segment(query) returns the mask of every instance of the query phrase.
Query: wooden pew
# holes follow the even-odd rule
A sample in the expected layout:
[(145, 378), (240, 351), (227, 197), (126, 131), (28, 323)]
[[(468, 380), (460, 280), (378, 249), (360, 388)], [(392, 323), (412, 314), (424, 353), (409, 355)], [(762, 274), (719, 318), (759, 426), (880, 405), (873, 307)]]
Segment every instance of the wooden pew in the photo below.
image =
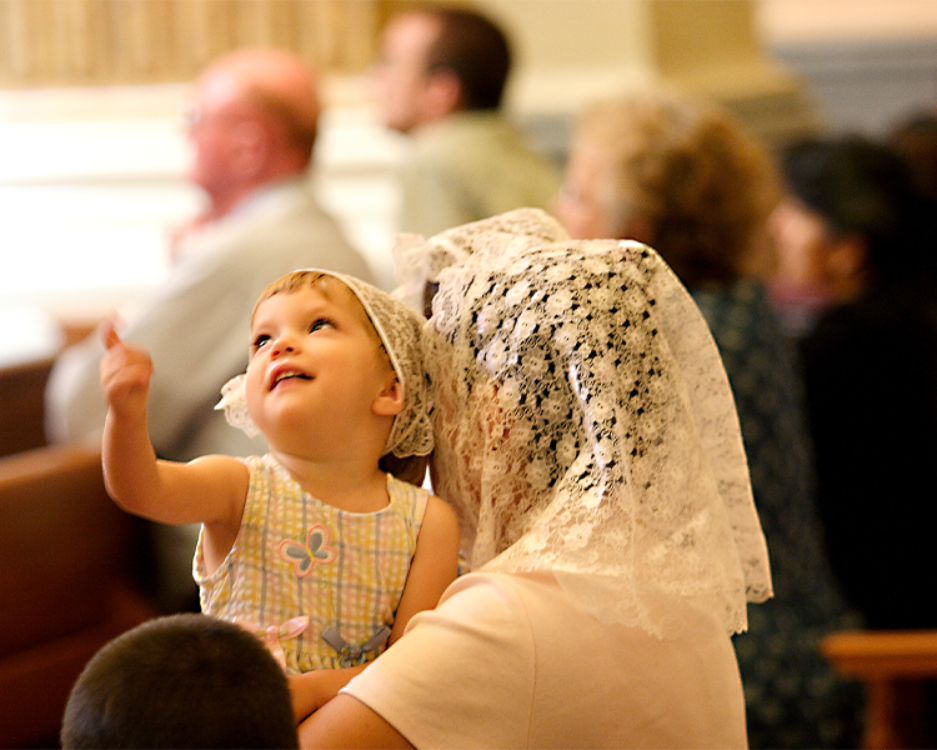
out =
[(64, 337), (63, 348), (76, 344), (84, 340), (88, 336), (96, 332), (101, 322), (100, 317), (96, 316), (89, 317), (87, 316), (69, 315), (71, 316), (59, 316), (58, 322)]
[(6, 456), (46, 445), (44, 430), (44, 393), (54, 359), (46, 358), (0, 368), (0, 457)]
[(864, 683), (866, 694), (866, 723), (863, 740), (864, 748), (903, 748), (922, 747), (927, 738), (923, 735), (926, 707), (924, 690), (925, 682), (937, 680), (937, 631), (845, 631), (832, 634), (821, 642), (821, 652), (839, 672), (847, 676), (859, 678)]
[(125, 630), (158, 614), (133, 577), (141, 561), (141, 522), (118, 508), (105, 493), (99, 452), (74, 446), (51, 446), (0, 459), (0, 697), (0, 747), (54, 747), (69, 690), (86, 662), (102, 645)]
[[(6, 456), (46, 445), (45, 428), (45, 390), (55, 358), (49, 357), (0, 367), (0, 457)], [(78, 342), (94, 332), (98, 323), (97, 319), (73, 318), (64, 318), (58, 321), (64, 337), (63, 345), (68, 346)]]

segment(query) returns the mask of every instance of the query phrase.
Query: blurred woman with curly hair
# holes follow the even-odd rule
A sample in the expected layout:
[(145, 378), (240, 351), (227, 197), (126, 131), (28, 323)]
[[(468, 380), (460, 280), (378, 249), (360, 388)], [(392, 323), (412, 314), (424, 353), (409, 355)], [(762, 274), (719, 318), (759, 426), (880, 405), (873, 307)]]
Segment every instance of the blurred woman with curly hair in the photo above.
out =
[(816, 650), (820, 638), (831, 630), (853, 623), (830, 573), (814, 502), (812, 463), (793, 351), (775, 316), (764, 285), (776, 262), (767, 230), (768, 218), (779, 198), (780, 182), (771, 152), (725, 111), (708, 103), (659, 92), (643, 92), (595, 103), (582, 113), (574, 130), (563, 189), (553, 209), (573, 237), (635, 238), (655, 248), (687, 286), (709, 324), (724, 361), (737, 404), (756, 503), (768, 544), (775, 585), (775, 599), (750, 611), (749, 631), (734, 639), (746, 694), (749, 740), (751, 747), (832, 747), (858, 743), (858, 694), (838, 679)]

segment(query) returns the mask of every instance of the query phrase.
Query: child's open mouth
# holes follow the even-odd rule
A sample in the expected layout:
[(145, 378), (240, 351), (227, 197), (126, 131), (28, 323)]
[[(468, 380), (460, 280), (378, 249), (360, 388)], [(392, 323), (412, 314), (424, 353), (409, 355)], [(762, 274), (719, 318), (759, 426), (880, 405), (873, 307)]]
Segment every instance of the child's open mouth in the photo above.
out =
[(284, 370), (276, 375), (273, 383), (271, 387), (271, 390), (276, 388), (283, 381), (294, 379), (311, 380), (311, 376), (297, 370)]

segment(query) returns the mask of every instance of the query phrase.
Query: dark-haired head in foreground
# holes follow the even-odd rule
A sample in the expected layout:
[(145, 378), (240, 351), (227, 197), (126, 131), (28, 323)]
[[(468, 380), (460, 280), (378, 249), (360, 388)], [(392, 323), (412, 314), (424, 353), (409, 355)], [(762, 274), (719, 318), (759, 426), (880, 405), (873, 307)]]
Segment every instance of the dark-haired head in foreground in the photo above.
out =
[(286, 677), (272, 655), (255, 636), (237, 625), (204, 615), (184, 614), (150, 620), (106, 644), (88, 663), (73, 688), (64, 714), (61, 736), (62, 748), (297, 748), (298, 742)]

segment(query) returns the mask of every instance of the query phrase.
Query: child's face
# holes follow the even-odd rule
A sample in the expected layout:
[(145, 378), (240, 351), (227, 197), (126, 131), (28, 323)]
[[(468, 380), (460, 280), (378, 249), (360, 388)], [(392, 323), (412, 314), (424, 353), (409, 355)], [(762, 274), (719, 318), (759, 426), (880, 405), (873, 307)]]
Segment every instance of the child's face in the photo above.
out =
[(250, 360), (247, 372), (246, 394), (250, 414), (273, 447), (277, 447), (277, 439), (296, 435), (308, 439), (303, 433), (318, 428), (336, 437), (370, 417), (372, 404), (384, 388), (395, 381), (395, 377), (363, 312), (349, 294), (330, 294), (331, 300), (311, 286), (296, 291), (279, 293), (262, 302), (256, 310), (252, 327)]

